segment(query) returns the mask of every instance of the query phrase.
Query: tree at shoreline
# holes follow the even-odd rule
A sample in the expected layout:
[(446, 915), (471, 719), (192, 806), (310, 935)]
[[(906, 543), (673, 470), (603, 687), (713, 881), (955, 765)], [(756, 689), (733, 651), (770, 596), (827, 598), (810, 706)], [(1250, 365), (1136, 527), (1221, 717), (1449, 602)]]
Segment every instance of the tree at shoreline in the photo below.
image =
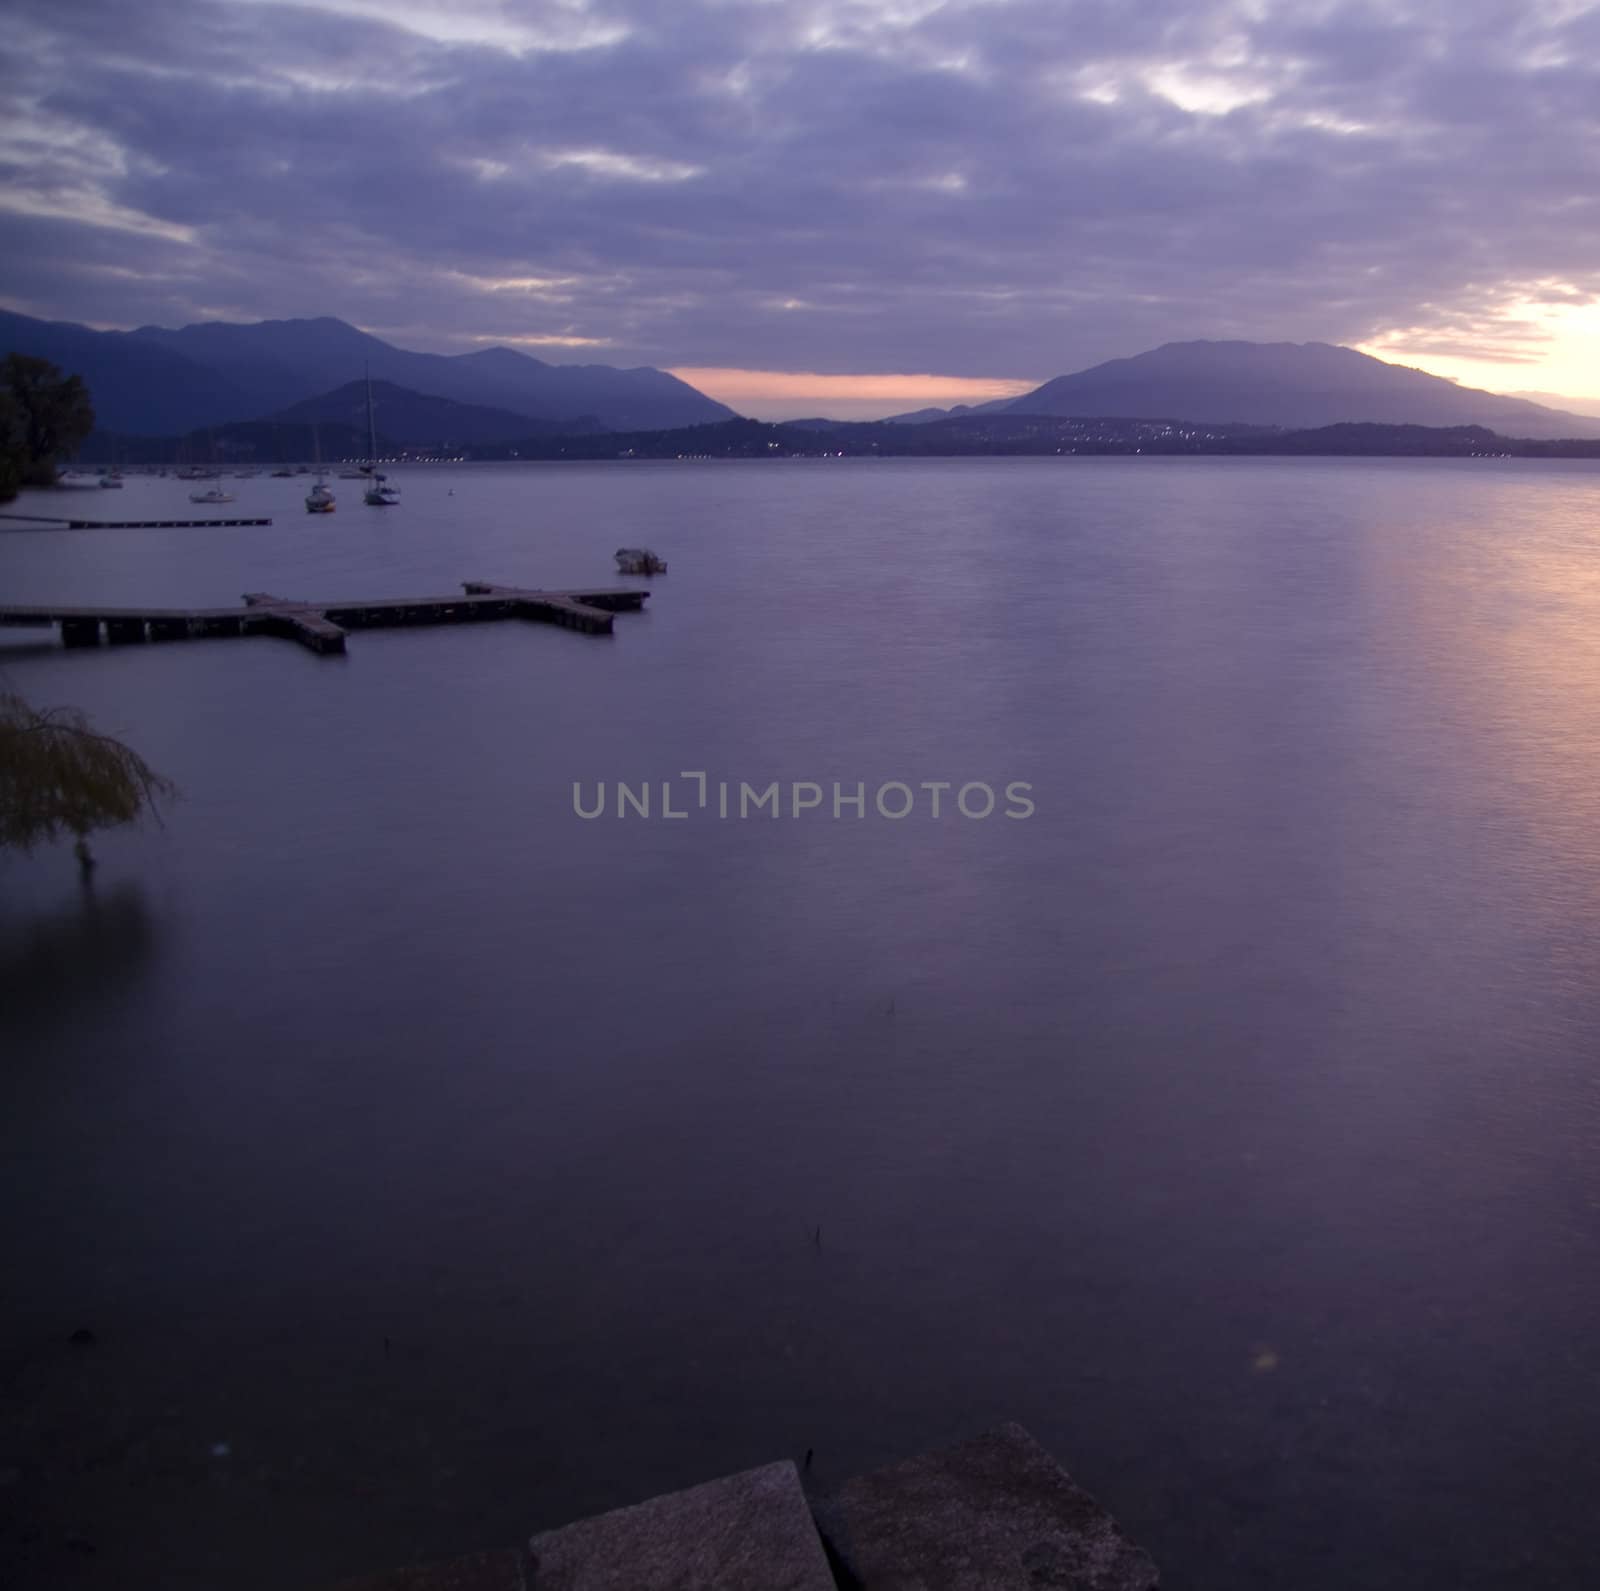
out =
[(0, 364), (0, 501), (14, 497), (20, 485), (51, 485), (56, 479), (58, 459), (75, 451), (94, 427), (94, 410), (88, 389), (79, 375), (63, 376), (57, 367), (45, 360), (10, 352)]
[(96, 830), (135, 822), (147, 811), (160, 820), (158, 799), (175, 797), (177, 789), (121, 741), (93, 730), (81, 713), (69, 708), (36, 709), (14, 693), (0, 692), (0, 849), (26, 850), (69, 834), (77, 837), (79, 861), (91, 865), (84, 837)]
[(8, 389), (0, 384), (0, 502), (12, 500), (23, 483), (25, 468), (24, 438), (17, 404)]

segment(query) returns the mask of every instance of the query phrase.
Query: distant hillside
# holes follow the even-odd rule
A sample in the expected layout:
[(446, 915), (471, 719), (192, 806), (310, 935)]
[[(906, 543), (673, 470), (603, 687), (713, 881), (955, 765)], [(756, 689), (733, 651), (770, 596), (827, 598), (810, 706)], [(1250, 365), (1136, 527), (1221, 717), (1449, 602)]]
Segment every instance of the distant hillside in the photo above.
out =
[[(1003, 413), (967, 415), (923, 424), (807, 421), (772, 424), (741, 418), (695, 427), (632, 433), (554, 432), (461, 446), (453, 451), (478, 460), (651, 460), (718, 459), (775, 460), (840, 456), (861, 459), (980, 457), (1169, 457), (1289, 456), (1400, 457), (1493, 460), (1509, 457), (1600, 459), (1600, 439), (1510, 439), (1478, 426), (1438, 428), (1352, 423), (1289, 431), (1263, 426), (1200, 424), (1186, 421)], [(235, 463), (309, 459), (316, 441), (310, 425), (281, 421), (240, 423), (179, 438), (121, 438), (98, 434), (81, 453), (84, 462), (142, 465), (211, 459)], [(365, 429), (334, 421), (317, 425), (323, 459), (360, 459), (367, 449)], [(436, 448), (401, 445), (379, 431), (379, 456), (435, 456)]]
[(1058, 378), (1007, 404), (1005, 412), (1063, 416), (1114, 416), (1307, 428), (1350, 422), (1437, 427), (1485, 426), (1503, 435), (1537, 438), (1600, 437), (1600, 421), (1468, 387), (1334, 345), (1202, 341), (1175, 343)]
[[(602, 364), (553, 366), (501, 346), (442, 360), (449, 369), (440, 374), (430, 366), (423, 381), (397, 373), (391, 377), (419, 390), (500, 407), (538, 418), (567, 419), (588, 415), (610, 430), (661, 429), (711, 423), (736, 418), (735, 412), (670, 374), (647, 366), (623, 370)], [(412, 355), (413, 359), (432, 359), (440, 356)]]
[(509, 412), (530, 421), (565, 422), (581, 420), (615, 429), (665, 428), (731, 419), (733, 411), (667, 373), (647, 367), (625, 370), (603, 365), (552, 365), (504, 347), (448, 356), (402, 350), (334, 318), (253, 323), (208, 322), (173, 330), (147, 326), (131, 332), (100, 332), (72, 324), (0, 312), (0, 353), (16, 351), (47, 358), (69, 373), (81, 373), (94, 395), (99, 425), (126, 434), (159, 435), (269, 416), (362, 377), (366, 373), (416, 393)]
[[(368, 446), (367, 427), (336, 423), (314, 425), (264, 421), (246, 421), (159, 437), (96, 430), (78, 451), (75, 461), (84, 466), (102, 466), (113, 462), (126, 467), (188, 465), (271, 468), (283, 464), (311, 463), (319, 453), (324, 462), (365, 459)], [(377, 438), (379, 456), (392, 456), (401, 449), (380, 432)]]
[(921, 424), (946, 419), (1000, 412), (1010, 407), (1014, 400), (1002, 398), (974, 406), (956, 405), (946, 409), (931, 407), (888, 417), (880, 423), (893, 424)]
[[(467, 404), (411, 391), (389, 381), (372, 381), (374, 426), (392, 444), (443, 448), (499, 442), (512, 442), (532, 435), (605, 430), (592, 416), (569, 420), (536, 420), (501, 409)], [(366, 426), (366, 384), (357, 380), (268, 416), (268, 423), (288, 425), (335, 424), (349, 426), (364, 434)]]
[(81, 375), (91, 392), (98, 425), (109, 430), (141, 429), (157, 435), (188, 429), (210, 415), (226, 418), (248, 411), (252, 400), (221, 373), (198, 365), (181, 353), (159, 345), (130, 343), (127, 339), (64, 322), (46, 322), (0, 310), (0, 355), (13, 351), (50, 360), (65, 373)]
[[(1517, 391), (1506, 395), (1569, 413), (1600, 419), (1600, 398), (1581, 399), (1535, 391)], [(1600, 383), (1600, 372), (1596, 372), (1595, 380)]]
[[(1600, 459), (1600, 440), (1516, 440), (1476, 427), (1438, 428), (1352, 424), (1291, 431), (1248, 425), (1208, 425), (1172, 420), (1002, 414), (968, 414), (922, 425), (869, 422), (771, 424), (745, 419), (664, 432), (533, 438), (520, 443), (515, 456), (525, 459), (737, 459), (760, 460), (840, 456), (863, 459), (1033, 456), (1080, 457), (1328, 456), (1493, 459), (1508, 457)], [(511, 450), (499, 446), (479, 450), (478, 458), (511, 457)]]

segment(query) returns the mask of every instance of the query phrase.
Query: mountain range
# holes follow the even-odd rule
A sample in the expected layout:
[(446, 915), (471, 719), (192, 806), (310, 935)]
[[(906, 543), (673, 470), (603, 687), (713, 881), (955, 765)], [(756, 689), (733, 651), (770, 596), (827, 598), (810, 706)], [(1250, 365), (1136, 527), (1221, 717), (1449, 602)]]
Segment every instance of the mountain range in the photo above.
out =
[[(561, 420), (532, 418), (501, 408), (462, 402), (413, 391), (390, 381), (373, 380), (370, 387), (375, 429), (391, 447), (471, 446), (512, 441), (537, 435), (610, 431), (594, 415), (583, 415)], [(292, 428), (312, 426), (346, 426), (366, 435), (367, 384), (363, 381), (353, 381), (264, 417), (269, 424)]]
[[(334, 318), (239, 323), (210, 321), (172, 330), (148, 326), (129, 332), (107, 332), (0, 311), (0, 350), (36, 355), (86, 379), (102, 433), (165, 438), (240, 422), (364, 425), (364, 385), (355, 378), (371, 370), (380, 433), (403, 446), (492, 445), (541, 436), (599, 432), (639, 434), (715, 424), (738, 418), (725, 406), (660, 369), (552, 364), (502, 346), (449, 356), (404, 350)], [(889, 424), (916, 426), (1008, 416), (1145, 420), (1303, 430), (1342, 424), (1483, 427), (1504, 436), (1541, 440), (1600, 438), (1600, 416), (1479, 390), (1331, 344), (1186, 340), (1060, 376), (1015, 399), (893, 416)], [(795, 424), (825, 429), (836, 422), (816, 419)]]
[(599, 428), (621, 430), (662, 429), (731, 419), (734, 412), (669, 374), (646, 366), (627, 370), (603, 365), (553, 365), (502, 346), (451, 356), (403, 350), (334, 318), (238, 323), (209, 321), (174, 330), (148, 326), (129, 332), (107, 332), (0, 311), (0, 349), (46, 358), (63, 370), (81, 375), (92, 392), (99, 429), (126, 435), (167, 436), (236, 421), (263, 419), (342, 387), (365, 374), (423, 395), (506, 412), (527, 421), (569, 423), (582, 419)]
[(1238, 424), (1303, 429), (1346, 423), (1440, 427), (1480, 426), (1508, 436), (1542, 439), (1600, 437), (1600, 418), (1472, 388), (1336, 345), (1221, 341), (1177, 342), (1056, 378), (1019, 397), (967, 409), (922, 411), (895, 417), (899, 423), (929, 423), (946, 418), (992, 413), (1177, 420), (1210, 424)]

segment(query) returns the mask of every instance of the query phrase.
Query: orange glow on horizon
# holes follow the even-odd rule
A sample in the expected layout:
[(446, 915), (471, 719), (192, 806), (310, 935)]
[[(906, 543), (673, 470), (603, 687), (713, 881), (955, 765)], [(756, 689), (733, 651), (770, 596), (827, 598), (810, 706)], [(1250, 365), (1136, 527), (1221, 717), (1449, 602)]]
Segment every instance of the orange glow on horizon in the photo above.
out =
[(803, 371), (780, 371), (722, 367), (674, 367), (669, 373), (747, 416), (764, 419), (813, 417), (876, 418), (926, 407), (948, 407), (959, 404), (973, 405), (1020, 395), (1040, 385), (1036, 380), (952, 377), (925, 373), (889, 373), (834, 375)]
[(1485, 316), (1464, 316), (1462, 325), (1440, 329), (1396, 328), (1356, 346), (1358, 350), (1392, 363), (1408, 365), (1464, 385), (1501, 393), (1534, 391), (1587, 404), (1600, 400), (1600, 301), (1584, 301), (1575, 289), (1554, 283), (1559, 292), (1509, 294)]

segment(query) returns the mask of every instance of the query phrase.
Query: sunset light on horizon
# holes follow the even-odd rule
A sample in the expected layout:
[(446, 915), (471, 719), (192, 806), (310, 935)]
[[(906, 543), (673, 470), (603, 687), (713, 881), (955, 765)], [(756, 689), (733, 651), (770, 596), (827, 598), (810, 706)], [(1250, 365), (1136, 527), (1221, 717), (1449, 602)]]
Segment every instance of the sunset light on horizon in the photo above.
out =
[(814, 372), (683, 366), (668, 372), (750, 418), (773, 420), (822, 416), (844, 419), (874, 419), (927, 407), (972, 406), (1021, 395), (1038, 385), (1038, 381), (955, 377), (930, 374), (819, 374)]
[(456, 352), (501, 343), (556, 360), (693, 372), (734, 406), (771, 417), (831, 407), (843, 416), (986, 401), (1104, 361), (1189, 339), (1338, 343), (1489, 389), (1600, 399), (1600, 244), (1592, 105), (1600, 99), (1600, 10), (1541, 0), (1494, 22), (1405, 0), (1376, 7), (1214, 0), (1077, 16), (1013, 0), (898, 6), (830, 0), (689, 0), (669, 34), (640, 0), (441, 4), (431, 0), (180, 0), (162, 10), (24, 0), (10, 9), (0, 107), (0, 224), (8, 249), (0, 303), (27, 316), (107, 327), (333, 316), (425, 351)]

